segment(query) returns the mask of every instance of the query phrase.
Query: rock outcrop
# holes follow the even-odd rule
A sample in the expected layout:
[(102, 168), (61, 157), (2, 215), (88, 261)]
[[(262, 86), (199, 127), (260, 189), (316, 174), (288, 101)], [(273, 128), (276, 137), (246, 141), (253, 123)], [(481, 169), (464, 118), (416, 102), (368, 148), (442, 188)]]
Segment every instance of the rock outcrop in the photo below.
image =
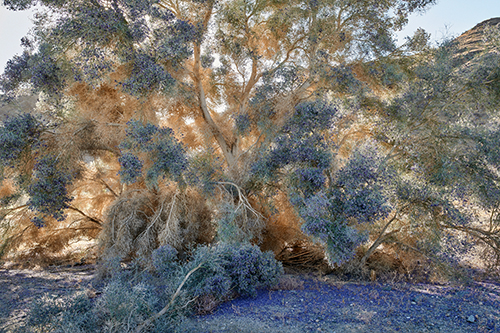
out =
[(487, 45), (485, 43), (484, 38), (486, 35), (486, 30), (490, 28), (490, 27), (494, 27), (500, 30), (500, 17), (499, 17), (486, 20), (476, 25), (476, 26), (460, 35), (460, 36), (456, 38), (457, 48), (457, 57), (462, 58), (465, 62), (471, 59), (479, 53), (483, 51)]

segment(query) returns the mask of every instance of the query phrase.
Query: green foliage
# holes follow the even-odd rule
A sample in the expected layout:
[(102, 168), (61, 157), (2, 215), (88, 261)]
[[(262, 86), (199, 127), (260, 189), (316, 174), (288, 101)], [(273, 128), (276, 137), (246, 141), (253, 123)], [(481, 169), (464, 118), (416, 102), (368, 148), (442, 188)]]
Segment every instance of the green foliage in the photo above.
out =
[(196, 250), (193, 257), (193, 261), (189, 263), (188, 267), (194, 267), (201, 262), (205, 262), (208, 264), (197, 272), (193, 278), (194, 283), (190, 287), (197, 296), (205, 294), (214, 295), (220, 301), (229, 296), (231, 290), (244, 297), (255, 296), (258, 289), (270, 288), (278, 283), (279, 278), (282, 273), (282, 266), (274, 257), (273, 253), (267, 252), (263, 253), (257, 246), (248, 243), (232, 244), (219, 243), (218, 245), (207, 247), (201, 247)]
[[(52, 218), (62, 222), (67, 216), (63, 213), (72, 199), (67, 191), (73, 180), (72, 174), (59, 159), (59, 157), (50, 152), (44, 151), (46, 143), (42, 135), (46, 129), (43, 123), (30, 114), (21, 114), (7, 119), (0, 128), (0, 144), (4, 147), (0, 154), (0, 167), (2, 171), (2, 178), (8, 176), (15, 179), (17, 191), (1, 200), (6, 204), (12, 203), (22, 195), (28, 195), (27, 205), (36, 215), (31, 221), (38, 227), (42, 227), (45, 223), (45, 219)], [(25, 165), (30, 164), (34, 160), (33, 170), (26, 170)]]
[[(67, 208), (72, 199), (69, 195), (67, 190), (73, 178), (70, 171), (58, 165), (57, 157), (51, 156), (45, 156), (37, 162), (34, 168), (33, 180), (27, 190), (27, 192), (30, 197), (27, 204), (31, 209), (43, 217), (52, 217), (57, 220), (61, 221), (65, 220), (64, 210)], [(33, 222), (39, 226), (43, 226), (43, 219), (36, 217)]]
[[(230, 184), (229, 189), (225, 188), (227, 192), (223, 202), (219, 204), (219, 210), (215, 219), (217, 227), (217, 239), (224, 243), (240, 243), (254, 241), (258, 242), (261, 241), (261, 236), (265, 223), (264, 218), (261, 214), (251, 207), (245, 196), (243, 196), (240, 188), (235, 188), (235, 184)], [(235, 203), (234, 197), (238, 197), (238, 201)]]
[(167, 281), (171, 279), (172, 276), (174, 276), (178, 267), (177, 259), (178, 251), (173, 247), (168, 245), (164, 245), (153, 251), (151, 258), (154, 269), (161, 277)]
[(365, 144), (353, 152), (342, 168), (332, 171), (331, 166), (338, 148), (326, 140), (338, 120), (337, 109), (329, 103), (319, 100), (298, 105), (293, 115), (278, 134), (271, 147), (253, 166), (253, 180), (255, 184), (271, 182), (285, 184), (292, 203), (303, 222), (302, 229), (305, 233), (325, 246), (326, 253), (331, 264), (339, 264), (352, 258), (357, 247), (368, 239), (366, 234), (360, 234), (353, 224), (368, 224), (386, 217), (390, 210), (387, 188), (392, 176), (374, 145)]
[[(498, 171), (500, 166), (497, 139), (499, 131), (498, 106), (500, 101), (497, 94), (492, 93), (498, 83), (499, 56), (492, 44), (485, 45), (479, 53), (462, 49), (457, 45), (458, 41), (448, 41), (434, 50), (427, 50), (427, 58), (418, 62), (404, 88), (387, 105), (380, 129), (392, 149), (388, 159), (397, 169), (400, 181), (395, 198), (403, 218), (409, 220), (410, 230), (426, 236), (417, 240), (408, 233), (403, 233), (393, 241), (412, 244), (428, 255), (456, 265), (460, 258), (471, 249), (472, 243), (464, 241), (463, 237), (473, 237), (487, 245), (494, 254), (494, 261), (498, 263), (499, 251), (497, 233), (499, 229), (496, 208), (500, 199)], [(491, 214), (489, 221), (478, 218), (478, 214)]]
[(93, 310), (94, 303), (89, 299), (85, 293), (78, 292), (71, 295), (60, 297), (46, 294), (42, 297), (35, 300), (31, 305), (24, 328), (17, 330), (21, 332), (97, 332), (102, 321)]
[[(18, 332), (69, 332), (73, 333), (94, 332), (134, 332), (139, 325), (157, 311), (160, 299), (144, 284), (136, 284), (132, 285), (126, 281), (117, 281), (108, 282), (98, 300), (91, 299), (84, 293), (78, 293), (60, 298), (47, 295), (35, 301), (32, 305), (24, 328)], [(184, 324), (186, 317), (181, 314), (171, 313), (156, 322), (154, 326), (148, 328), (148, 332), (182, 332), (185, 328)]]
[(155, 309), (159, 309), (157, 305), (159, 300), (154, 294), (150, 287), (144, 284), (140, 283), (135, 284), (127, 283), (128, 281), (119, 280), (109, 282), (103, 290), (103, 293), (96, 303), (96, 310), (99, 310), (104, 320), (104, 326), (114, 331), (129, 331), (133, 328), (138, 326), (145, 320), (154, 314)]

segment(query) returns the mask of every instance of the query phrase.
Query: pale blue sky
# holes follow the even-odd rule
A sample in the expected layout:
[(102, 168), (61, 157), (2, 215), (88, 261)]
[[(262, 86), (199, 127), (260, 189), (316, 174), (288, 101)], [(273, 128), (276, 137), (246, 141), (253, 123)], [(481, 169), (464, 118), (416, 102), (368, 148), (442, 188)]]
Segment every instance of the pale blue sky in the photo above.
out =
[[(470, 29), (478, 23), (487, 19), (495, 17), (500, 17), (500, 0), (438, 0), (436, 5), (430, 8), (427, 12), (422, 15), (411, 15), (408, 26), (397, 36), (401, 43), (405, 36), (411, 35), (417, 28), (421, 27), (431, 34), (432, 40), (440, 40), (446, 35), (451, 35), (456, 36)], [(7, 61), (15, 54), (21, 53), (20, 40), (27, 33), (31, 26), (30, 16), (33, 15), (29, 12), (13, 12), (8, 10), (4, 7), (0, 5), (0, 72), (3, 72)], [(4, 0), (0, 0), (1, 4)]]

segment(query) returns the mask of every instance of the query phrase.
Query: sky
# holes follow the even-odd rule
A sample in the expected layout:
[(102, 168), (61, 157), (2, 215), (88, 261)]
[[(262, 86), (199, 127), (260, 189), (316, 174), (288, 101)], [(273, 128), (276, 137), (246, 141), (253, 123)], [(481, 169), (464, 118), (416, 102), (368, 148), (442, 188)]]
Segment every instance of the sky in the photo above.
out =
[[(412, 35), (415, 30), (420, 27), (425, 29), (430, 34), (433, 41), (438, 41), (447, 36), (457, 36), (466, 31), (472, 28), (478, 23), (494, 17), (500, 17), (500, 0), (438, 0), (436, 5), (433, 6), (423, 14), (415, 14), (410, 17), (407, 27), (397, 35), (399, 42), (403, 42), (405, 36)], [(20, 39), (26, 35), (32, 24), (31, 19), (33, 13), (31, 11), (15, 12), (7, 10), (3, 5), (0, 5), (0, 73), (3, 71), (8, 60), (12, 58), (15, 54), (19, 54), (23, 51), (20, 45)], [(2, 4), (4, 0), (0, 0)]]

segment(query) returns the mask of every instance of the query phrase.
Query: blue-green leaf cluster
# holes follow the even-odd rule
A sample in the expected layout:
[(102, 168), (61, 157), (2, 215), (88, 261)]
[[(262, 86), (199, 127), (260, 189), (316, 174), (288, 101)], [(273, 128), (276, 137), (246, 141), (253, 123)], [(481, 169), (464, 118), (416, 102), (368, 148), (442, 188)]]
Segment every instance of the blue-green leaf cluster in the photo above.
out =
[(63, 221), (66, 217), (64, 211), (72, 200), (68, 192), (68, 187), (71, 185), (73, 178), (70, 171), (59, 164), (55, 156), (48, 155), (39, 159), (35, 165), (33, 173), (33, 179), (27, 189), (29, 197), (27, 204), (29, 208), (39, 214), (33, 221), (36, 225), (43, 226), (43, 217), (51, 217), (59, 221)]
[(37, 148), (40, 144), (40, 136), (43, 129), (37, 119), (30, 114), (22, 114), (7, 119), (0, 128), (0, 145), (2, 148), (0, 151), (0, 165), (12, 167), (18, 164), (23, 152)]
[[(175, 137), (172, 129), (163, 127), (159, 127), (149, 123), (145, 124), (141, 122), (133, 120), (128, 123), (125, 140), (120, 144), (120, 148), (123, 154), (120, 159), (121, 167), (120, 175), (123, 181), (131, 183), (136, 181), (139, 177), (144, 176), (147, 183), (151, 185), (157, 184), (159, 178), (172, 180), (178, 182), (182, 181), (183, 174), (187, 171), (188, 165), (188, 161), (185, 148)], [(143, 170), (144, 161), (141, 160), (140, 153), (147, 157), (149, 164), (147, 169)]]

